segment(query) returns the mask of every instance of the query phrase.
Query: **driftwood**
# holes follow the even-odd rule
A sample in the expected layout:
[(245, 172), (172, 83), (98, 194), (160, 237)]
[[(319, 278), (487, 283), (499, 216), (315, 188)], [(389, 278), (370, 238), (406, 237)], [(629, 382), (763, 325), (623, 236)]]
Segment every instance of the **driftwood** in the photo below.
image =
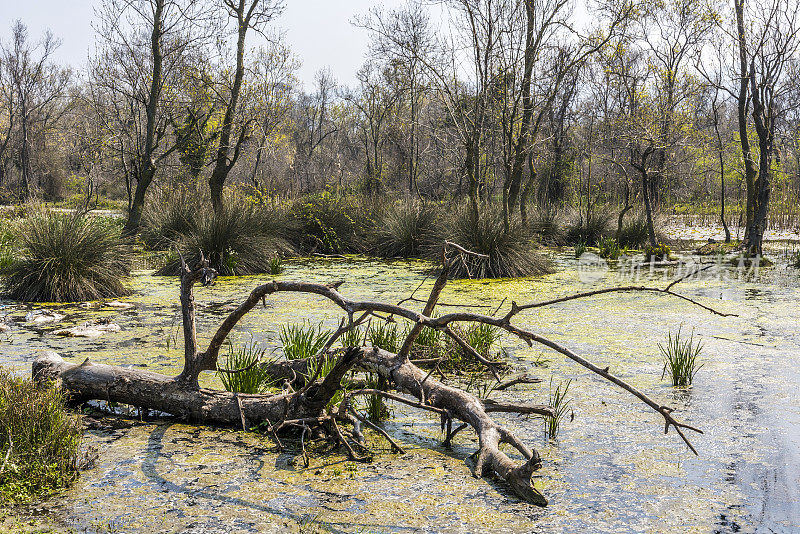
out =
[[(548, 407), (528, 404), (517, 405), (489, 402), (440, 381), (408, 360), (412, 345), (424, 326), (443, 331), (498, 378), (494, 365), (471, 347), (449, 325), (454, 322), (479, 322), (499, 327), (527, 342), (546, 345), (633, 394), (664, 417), (667, 432), (672, 425), (693, 452), (697, 453), (681, 429), (701, 431), (674, 419), (670, 408), (662, 406), (617, 377), (558, 344), (512, 324), (513, 317), (524, 310), (607, 292), (602, 291), (521, 306), (513, 302), (506, 315), (492, 316), (466, 312), (450, 313), (434, 318), (433, 310), (448, 279), (448, 253), (471, 254), (462, 248), (446, 243), (442, 250), (442, 269), (421, 312), (390, 303), (348, 300), (338, 290), (342, 282), (327, 285), (292, 281), (275, 281), (259, 286), (222, 322), (204, 352), (198, 349), (195, 325), (194, 285), (213, 285), (216, 275), (202, 256), (199, 266), (191, 270), (182, 260), (181, 299), (185, 348), (183, 372), (176, 377), (86, 361), (80, 365), (68, 363), (52, 352), (38, 357), (32, 367), (36, 380), (56, 380), (77, 402), (93, 399), (118, 402), (177, 415), (196, 422), (248, 427), (262, 425), (280, 445), (278, 432), (287, 428), (298, 428), (305, 462), (305, 436), (315, 426), (345, 448), (351, 458), (358, 460), (368, 457), (361, 429), (368, 425), (388, 440), (396, 451), (403, 448), (352, 408), (351, 398), (362, 395), (381, 395), (440, 415), (446, 445), (460, 431), (471, 426), (480, 441), (472, 471), (475, 476), (496, 475), (508, 482), (518, 496), (537, 505), (546, 505), (547, 499), (532, 485), (531, 474), (542, 465), (539, 455), (508, 430), (495, 422), (487, 413), (500, 412), (553, 416)], [(284, 393), (273, 395), (249, 395), (199, 388), (198, 374), (217, 369), (219, 350), (240, 319), (267, 296), (281, 292), (300, 292), (323, 296), (342, 308), (346, 316), (321, 353), (313, 358), (330, 357), (329, 349), (340, 335), (371, 317), (400, 317), (414, 323), (397, 355), (370, 346), (347, 348), (339, 357), (334, 369), (325, 377), (309, 376), (309, 370), (321, 368), (304, 360), (264, 364), (272, 375), (284, 378)], [(342, 377), (354, 367), (378, 374), (386, 386), (410, 397), (372, 389), (348, 391), (341, 386)], [(502, 443), (509, 444), (526, 459), (518, 465), (499, 448)], [(637, 288), (683, 298), (706, 309), (710, 308), (671, 291), (674, 283), (665, 289)], [(535, 381), (524, 376), (498, 385), (502, 388)], [(331, 400), (340, 389), (344, 396), (337, 406), (331, 406)], [(455, 419), (464, 423), (453, 429)], [(243, 370), (221, 370), (235, 373)]]

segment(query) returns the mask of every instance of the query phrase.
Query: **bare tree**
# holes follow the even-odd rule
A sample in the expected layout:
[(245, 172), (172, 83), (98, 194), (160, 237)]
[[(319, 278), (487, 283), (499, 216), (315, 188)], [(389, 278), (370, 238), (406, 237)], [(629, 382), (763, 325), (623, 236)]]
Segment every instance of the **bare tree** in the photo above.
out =
[(181, 79), (188, 75), (186, 62), (193, 48), (202, 45), (207, 17), (201, 2), (194, 0), (106, 0), (101, 11), (98, 32), (102, 40), (97, 56), (93, 59), (89, 75), (92, 97), (101, 122), (116, 139), (109, 143), (125, 176), (128, 193), (128, 217), (124, 229), (126, 236), (138, 232), (145, 201), (145, 196), (159, 169), (177, 148), (171, 127), (179, 111)]
[[(71, 78), (71, 72), (53, 63), (52, 56), (61, 43), (50, 32), (46, 32), (40, 42), (32, 43), (29, 39), (27, 27), (19, 20), (13, 24), (11, 44), (0, 43), (0, 65), (2, 72), (0, 79), (8, 123), (0, 145), (0, 167), (5, 168), (3, 162), (7, 157), (7, 151), (12, 150), (20, 172), (21, 196), (27, 198), (33, 196), (37, 185), (34, 174), (33, 153), (34, 144), (38, 142), (42, 150), (49, 130), (65, 111), (63, 99)], [(0, 170), (0, 181), (5, 173)]]
[(220, 128), (214, 166), (209, 179), (212, 204), (216, 213), (224, 209), (222, 195), (224, 186), (228, 176), (240, 156), (243, 143), (248, 139), (255, 117), (249, 114), (243, 117), (240, 100), (245, 80), (246, 66), (246, 38), (249, 30), (262, 34), (265, 27), (273, 18), (281, 13), (284, 4), (279, 0), (222, 0), (222, 4), (226, 10), (230, 21), (234, 24), (236, 40), (235, 49), (235, 65), (232, 79), (225, 79), (223, 90), (219, 91), (223, 103), (224, 115)]

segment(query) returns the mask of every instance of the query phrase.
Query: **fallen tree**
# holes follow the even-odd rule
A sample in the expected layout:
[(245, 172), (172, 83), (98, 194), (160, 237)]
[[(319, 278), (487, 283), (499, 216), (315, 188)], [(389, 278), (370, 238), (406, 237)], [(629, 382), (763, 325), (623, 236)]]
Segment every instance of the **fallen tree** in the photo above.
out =
[[(448, 278), (449, 254), (474, 254), (450, 242), (442, 247), (442, 268), (426, 300), (404, 299), (426, 303), (421, 312), (394, 303), (348, 300), (338, 290), (342, 283), (326, 284), (277, 280), (257, 287), (220, 325), (205, 351), (198, 348), (195, 317), (194, 285), (211, 286), (217, 275), (201, 255), (200, 264), (192, 270), (183, 262), (180, 293), (185, 347), (183, 371), (176, 377), (87, 361), (80, 364), (68, 363), (51, 351), (38, 357), (33, 364), (33, 377), (40, 381), (54, 380), (76, 401), (105, 400), (173, 414), (194, 422), (263, 428), (281, 445), (279, 434), (286, 429), (299, 429), (303, 457), (307, 460), (304, 441), (308, 431), (321, 432), (346, 449), (350, 459), (363, 460), (371, 454), (364, 443), (362, 428), (367, 425), (387, 439), (395, 450), (402, 451), (402, 446), (356, 411), (351, 400), (360, 395), (378, 395), (440, 415), (447, 445), (455, 434), (471, 426), (479, 441), (472, 472), (476, 477), (496, 475), (508, 482), (519, 497), (543, 507), (548, 501), (532, 484), (532, 473), (542, 465), (538, 454), (487, 414), (495, 411), (552, 416), (549, 407), (526, 404), (516, 405), (489, 402), (434, 378), (435, 362), (431, 371), (424, 371), (409, 359), (414, 341), (425, 326), (443, 332), (501, 381), (494, 364), (469, 345), (451, 325), (457, 322), (477, 322), (499, 327), (527, 342), (545, 345), (633, 394), (665, 418), (665, 433), (672, 426), (695, 455), (696, 451), (682, 430), (702, 431), (674, 419), (671, 408), (660, 405), (634, 387), (555, 342), (512, 324), (513, 317), (525, 310), (614, 291), (652, 291), (679, 297), (714, 313), (721, 313), (672, 291), (677, 280), (665, 288), (625, 287), (584, 293), (545, 302), (521, 305), (512, 302), (507, 314), (496, 316), (460, 311), (432, 317)], [(270, 295), (282, 292), (299, 292), (327, 297), (347, 314), (319, 354), (309, 359), (266, 364), (271, 374), (284, 378), (284, 392), (272, 395), (252, 395), (200, 388), (198, 378), (202, 371), (243, 372), (247, 369), (218, 369), (219, 350), (240, 319)], [(397, 355), (371, 346), (349, 347), (339, 354), (332, 369), (325, 377), (318, 376), (322, 366), (312, 360), (330, 356), (333, 343), (346, 332), (372, 317), (405, 319), (413, 323)], [(354, 367), (379, 375), (386, 389), (361, 388), (354, 391), (342, 386), (342, 378)], [(499, 446), (506, 442), (520, 453), (526, 461), (517, 465)], [(524, 377), (500, 385), (506, 387), (531, 380)], [(454, 420), (463, 422), (453, 429)]]

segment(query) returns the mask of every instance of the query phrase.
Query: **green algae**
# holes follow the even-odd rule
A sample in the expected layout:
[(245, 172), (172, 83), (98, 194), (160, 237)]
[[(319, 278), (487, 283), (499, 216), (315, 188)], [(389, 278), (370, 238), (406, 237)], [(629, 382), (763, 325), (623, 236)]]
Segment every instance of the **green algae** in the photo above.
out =
[[(469, 455), (477, 448), (473, 434), (459, 433), (451, 450), (440, 449), (439, 420), (403, 406), (395, 406), (385, 429), (408, 449), (408, 455), (393, 455), (372, 435), (371, 446), (382, 451), (371, 464), (353, 464), (340, 454), (313, 455), (310, 469), (302, 469), (295, 450), (277, 451), (269, 439), (256, 434), (172, 424), (137, 424), (123, 430), (90, 429), (86, 440), (101, 451), (97, 466), (83, 474), (76, 487), (54, 504), (58, 519), (81, 530), (98, 531), (93, 525), (116, 524), (122, 532), (181, 532), (197, 528), (247, 532), (299, 531), (312, 523), (321, 530), (356, 532), (450, 532), (673, 531), (750, 529), (759, 522), (791, 528), (797, 469), (797, 453), (790, 444), (798, 437), (797, 367), (800, 342), (796, 326), (798, 285), (710, 279), (685, 281), (678, 290), (740, 317), (721, 318), (665, 295), (610, 294), (525, 312), (516, 322), (568, 346), (664, 403), (676, 407), (681, 418), (704, 429), (706, 434), (692, 437), (701, 457), (692, 457), (674, 434), (664, 436), (659, 416), (630, 396), (554, 353), (544, 353), (549, 362), (541, 367), (542, 348), (530, 348), (508, 336), (503, 337), (513, 369), (546, 379), (551, 375), (574, 379), (569, 389), (576, 421), (565, 423), (557, 441), (545, 440), (540, 421), (499, 413), (495, 417), (540, 451), (545, 464), (535, 483), (552, 501), (544, 511), (517, 501), (502, 483), (469, 475)], [(5, 337), (4, 362), (24, 371), (36, 350), (53, 349), (73, 361), (91, 360), (142, 367), (169, 374), (179, 373), (183, 353), (177, 280), (138, 272), (130, 279), (134, 294), (122, 300), (136, 305), (132, 310), (84, 309), (76, 305), (49, 305), (67, 316), (57, 327), (109, 315), (123, 330), (91, 340), (57, 338), (49, 334), (57, 325), (33, 328), (17, 323)], [(417, 296), (425, 295), (434, 282), (423, 262), (379, 262), (350, 258), (342, 261), (288, 262), (279, 279), (346, 280), (340, 290), (350, 298), (398, 301), (424, 282)], [(566, 254), (554, 257), (561, 270), (541, 278), (450, 282), (440, 301), (488, 306), (474, 311), (507, 310), (512, 300), (523, 303), (626, 282), (623, 272), (613, 269), (593, 285), (582, 283), (576, 273), (577, 262)], [(233, 336), (234, 342), (253, 341), (275, 351), (280, 325), (310, 320), (334, 327), (342, 312), (323, 298), (292, 294), (274, 295), (248, 315)], [(660, 380), (661, 366), (656, 341), (681, 324), (695, 328), (705, 344), (706, 364), (690, 391), (677, 391)], [(220, 320), (257, 285), (274, 277), (256, 276), (220, 280), (214, 287), (197, 289), (199, 339), (207, 343)], [(545, 402), (548, 388), (535, 384), (492, 394), (496, 400)], [(647, 283), (662, 284), (676, 272), (666, 267), (648, 275)], [(11, 317), (22, 317), (28, 307), (6, 304)], [(205, 373), (203, 384), (219, 387), (212, 373)]]

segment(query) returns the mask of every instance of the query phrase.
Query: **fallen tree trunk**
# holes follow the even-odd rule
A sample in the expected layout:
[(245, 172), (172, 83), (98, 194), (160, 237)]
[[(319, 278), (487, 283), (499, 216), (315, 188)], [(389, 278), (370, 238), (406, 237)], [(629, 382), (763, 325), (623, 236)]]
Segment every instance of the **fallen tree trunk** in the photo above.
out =
[(361, 352), (355, 350), (344, 353), (334, 369), (322, 382), (297, 392), (273, 395), (255, 395), (201, 388), (187, 387), (186, 383), (173, 377), (142, 370), (91, 362), (88, 358), (81, 364), (66, 362), (55, 352), (47, 352), (37, 357), (33, 364), (32, 374), (36, 381), (53, 380), (68, 393), (72, 402), (79, 403), (91, 400), (100, 400), (131, 405), (149, 410), (155, 410), (184, 418), (190, 421), (248, 428), (264, 423), (273, 424), (286, 420), (320, 417), (328, 404), (341, 387), (341, 378), (358, 360)]

